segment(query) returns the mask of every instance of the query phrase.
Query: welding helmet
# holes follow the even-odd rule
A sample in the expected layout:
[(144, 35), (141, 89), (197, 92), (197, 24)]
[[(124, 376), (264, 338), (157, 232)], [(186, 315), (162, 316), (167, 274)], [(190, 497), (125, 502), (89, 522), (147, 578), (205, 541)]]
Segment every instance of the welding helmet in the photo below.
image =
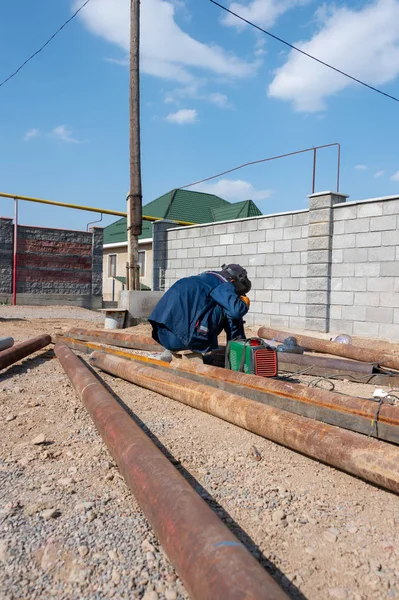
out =
[(252, 285), (250, 280), (248, 279), (247, 272), (244, 268), (237, 264), (231, 264), (227, 265), (222, 265), (221, 269), (227, 278), (231, 280), (235, 288), (238, 295), (244, 295), (248, 293), (251, 289)]

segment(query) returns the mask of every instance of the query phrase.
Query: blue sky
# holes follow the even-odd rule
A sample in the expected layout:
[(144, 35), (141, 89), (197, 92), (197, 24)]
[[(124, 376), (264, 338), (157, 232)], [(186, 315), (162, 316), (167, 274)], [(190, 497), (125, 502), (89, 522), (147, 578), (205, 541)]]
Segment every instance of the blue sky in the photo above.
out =
[[(144, 202), (148, 202), (165, 192), (245, 162), (336, 141), (342, 144), (342, 169), (341, 190), (353, 199), (399, 194), (399, 157), (397, 149), (399, 105), (330, 71), (233, 19), (207, 0), (142, 0), (142, 161)], [(124, 211), (129, 182), (128, 145), (128, 72), (127, 65), (129, 0), (92, 0), (86, 8), (37, 58), (0, 90), (1, 115), (0, 128), (1, 191)], [(226, 5), (265, 28), (359, 78), (399, 97), (399, 0), (354, 1), (319, 4), (310, 0), (226, 0)], [(265, 214), (303, 208), (311, 186), (311, 154), (244, 169), (202, 187), (233, 201), (252, 198)], [(15, 0), (4, 5), (0, 25), (0, 80), (4, 79), (63, 23), (84, 0)], [(97, 216), (93, 214), (20, 202), (21, 223), (82, 229)], [(316, 191), (335, 187), (336, 169), (335, 148), (319, 152)], [(1, 199), (1, 215), (13, 216), (12, 201)]]

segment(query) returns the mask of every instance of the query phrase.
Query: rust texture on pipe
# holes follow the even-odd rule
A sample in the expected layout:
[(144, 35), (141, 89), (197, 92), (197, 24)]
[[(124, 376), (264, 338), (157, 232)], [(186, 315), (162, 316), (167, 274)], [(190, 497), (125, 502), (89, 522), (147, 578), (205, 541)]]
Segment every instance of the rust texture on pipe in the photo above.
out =
[(163, 350), (163, 347), (154, 341), (151, 336), (127, 333), (122, 333), (105, 330), (95, 330), (80, 328), (74, 328), (65, 333), (65, 337), (72, 337), (78, 340), (93, 342), (100, 342), (111, 345), (139, 350), (152, 351), (154, 352)]
[(233, 600), (288, 600), (287, 596), (195, 491), (155, 445), (82, 362), (63, 344), (56, 344), (55, 352), (63, 367), (89, 413), (115, 461), (187, 589), (192, 599)]
[(373, 373), (374, 364), (356, 361), (308, 354), (299, 354), (279, 352), (278, 355), (278, 359), (279, 365), (285, 365), (285, 363), (294, 364), (300, 366), (312, 366), (322, 368), (327, 372), (331, 370), (338, 371), (347, 371), (356, 373), (371, 374)]
[(0, 370), (5, 368), (33, 353), (45, 347), (51, 343), (51, 337), (48, 335), (41, 335), (26, 341), (18, 343), (11, 347), (1, 352), (0, 353)]
[(174, 372), (164, 372), (130, 361), (95, 352), (90, 359), (90, 363), (109, 373), (203, 411), (313, 458), (399, 494), (399, 448), (377, 440), (278, 409), (232, 394), (176, 376)]
[[(295, 337), (299, 345), (307, 349), (360, 361), (378, 364), (392, 369), (399, 370), (399, 357), (392, 354), (369, 349), (350, 344), (342, 344), (312, 337), (295, 334)], [(258, 336), (262, 338), (271, 339), (282, 342), (289, 336), (293, 334), (271, 329), (267, 327), (261, 327), (258, 331)]]
[[(175, 370), (179, 375), (216, 388), (301, 415), (394, 443), (399, 444), (399, 408), (384, 403), (380, 408), (376, 402), (363, 398), (348, 396), (291, 382), (267, 378), (263, 379), (256, 376), (227, 370), (211, 366), (192, 363), (188, 360), (173, 361), (171, 364), (147, 357), (122, 351), (99, 344), (79, 341), (68, 338), (61, 338), (68, 346), (78, 351), (88, 353), (98, 351), (146, 364), (164, 371)], [(388, 386), (395, 383), (396, 377), (382, 375), (373, 377), (387, 378), (378, 383)], [(378, 408), (378, 423), (373, 423)]]

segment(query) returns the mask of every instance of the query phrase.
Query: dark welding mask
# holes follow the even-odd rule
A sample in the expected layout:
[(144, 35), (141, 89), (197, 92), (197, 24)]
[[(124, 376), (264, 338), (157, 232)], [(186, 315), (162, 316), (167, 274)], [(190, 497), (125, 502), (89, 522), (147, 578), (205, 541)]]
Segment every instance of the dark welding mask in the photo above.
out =
[(222, 265), (222, 269), (231, 279), (234, 286), (238, 295), (244, 295), (248, 293), (251, 289), (252, 285), (250, 280), (248, 279), (247, 272), (244, 268), (237, 264), (231, 264), (229, 265)]

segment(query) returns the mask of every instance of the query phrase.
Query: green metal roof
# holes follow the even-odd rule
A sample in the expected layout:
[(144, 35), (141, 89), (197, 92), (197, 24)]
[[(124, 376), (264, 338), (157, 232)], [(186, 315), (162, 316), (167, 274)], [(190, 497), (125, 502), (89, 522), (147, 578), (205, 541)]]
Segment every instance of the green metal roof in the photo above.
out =
[[(166, 219), (191, 222), (199, 224), (261, 215), (262, 213), (254, 203), (250, 200), (232, 204), (225, 200), (215, 195), (187, 190), (178, 189), (167, 193), (153, 201), (143, 206), (143, 212), (148, 216), (158, 217)], [(126, 226), (127, 222), (126, 218), (122, 218), (104, 229), (104, 244), (127, 242)], [(139, 239), (145, 239), (152, 238), (152, 223), (148, 221), (142, 221), (142, 233)]]

